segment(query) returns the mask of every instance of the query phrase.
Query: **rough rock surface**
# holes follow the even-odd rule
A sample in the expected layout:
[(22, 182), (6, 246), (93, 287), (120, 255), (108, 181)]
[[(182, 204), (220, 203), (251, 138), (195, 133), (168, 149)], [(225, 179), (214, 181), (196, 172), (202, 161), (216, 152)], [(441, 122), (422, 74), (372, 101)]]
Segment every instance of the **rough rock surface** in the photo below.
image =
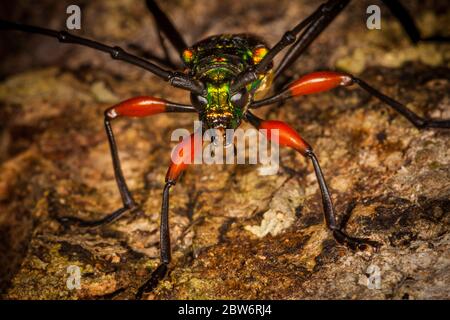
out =
[[(355, 87), (291, 100), (281, 107), (273, 106), (259, 110), (258, 115), (268, 118), (284, 120), (300, 131), (316, 150), (329, 185), (340, 217), (354, 198), (357, 204), (346, 228), (350, 234), (373, 239), (384, 244), (378, 252), (354, 252), (336, 244), (324, 225), (319, 192), (311, 165), (291, 150), (281, 149), (282, 165), (277, 175), (262, 176), (256, 165), (230, 165), (192, 166), (172, 191), (170, 217), (174, 261), (169, 275), (147, 299), (324, 299), (337, 298), (360, 299), (450, 299), (450, 132), (442, 130), (419, 131), (404, 119)], [(1, 32), (2, 42), (14, 41), (10, 53), (1, 51), (0, 114), (0, 288), (3, 299), (132, 299), (136, 290), (158, 264), (159, 215), (164, 177), (173, 143), (169, 143), (170, 133), (178, 127), (192, 130), (194, 115), (160, 115), (143, 120), (125, 119), (113, 123), (125, 175), (136, 199), (142, 206), (142, 212), (127, 215), (115, 223), (96, 229), (64, 228), (55, 218), (69, 215), (87, 219), (99, 218), (121, 206), (113, 175), (108, 146), (102, 123), (103, 110), (117, 102), (133, 96), (147, 94), (182, 102), (188, 102), (187, 93), (173, 89), (155, 77), (92, 50), (59, 44), (52, 40), (26, 35), (7, 35)], [(385, 8), (382, 12), (382, 29), (370, 31), (365, 28), (365, 3), (356, 0), (314, 44), (289, 73), (297, 75), (315, 70), (338, 69), (354, 73), (419, 113), (436, 118), (450, 118), (450, 45), (426, 43), (412, 46)], [(286, 31), (315, 8), (317, 1), (164, 1), (163, 6), (190, 43), (217, 32), (251, 32), (264, 36), (271, 45)], [(83, 27), (80, 34), (125, 47), (134, 42), (161, 55), (153, 24), (141, 0), (83, 2)], [(450, 14), (447, 0), (437, 1), (407, 1), (424, 35), (445, 31)], [(8, 18), (22, 21), (26, 15), (34, 24), (58, 28), (64, 23), (66, 2), (42, 1), (42, 6), (25, 15), (28, 9), (17, 5)], [(68, 266), (78, 266), (81, 271), (81, 289), (68, 290)], [(380, 282), (373, 281), (378, 271)]]

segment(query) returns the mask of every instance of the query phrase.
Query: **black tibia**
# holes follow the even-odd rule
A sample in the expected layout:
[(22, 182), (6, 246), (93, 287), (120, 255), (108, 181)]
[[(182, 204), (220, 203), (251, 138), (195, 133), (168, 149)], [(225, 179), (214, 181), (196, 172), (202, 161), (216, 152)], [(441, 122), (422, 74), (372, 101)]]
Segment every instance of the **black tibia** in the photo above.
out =
[(105, 112), (105, 121), (104, 119), (105, 128), (109, 143), (112, 158), (115, 177), (117, 184), (122, 200), (124, 207), (133, 207), (136, 205), (129, 190), (122, 172), (120, 161), (118, 154), (117, 146), (115, 140), (109, 117)]
[[(307, 42), (306, 46), (310, 44), (315, 38), (334, 18), (339, 12), (343, 10), (350, 0), (330, 0), (323, 4), (310, 16), (298, 24), (291, 30), (286, 32), (281, 39), (267, 54), (260, 63), (256, 66), (255, 71), (258, 73), (262, 72), (270, 63), (275, 57), (279, 53), (285, 48), (302, 40)], [(305, 29), (301, 36), (297, 37), (297, 35), (304, 29)]]
[(179, 58), (177, 62), (172, 61), (170, 54), (165, 42), (167, 38), (177, 52), (177, 56), (180, 56), (181, 51), (186, 47), (185, 43), (181, 35), (167, 16), (158, 6), (155, 1), (147, 0), (146, 3), (148, 10), (152, 13), (155, 23), (157, 31), (158, 39), (164, 54), (163, 58), (159, 57), (151, 52), (145, 49), (141, 45), (134, 43), (128, 46), (132, 49), (140, 56), (155, 62), (159, 65), (171, 69), (180, 69), (184, 66)]
[(144, 48), (139, 44), (135, 43), (131, 43), (126, 47), (128, 48), (133, 52), (136, 54), (161, 66), (168, 69), (177, 69), (178, 67), (171, 60), (166, 57), (162, 58), (150, 52)]
[(89, 47), (110, 54), (113, 59), (120, 60), (137, 66), (151, 72), (164, 80), (169, 82), (172, 86), (198, 93), (202, 93), (203, 87), (189, 76), (182, 73), (164, 69), (146, 60), (126, 52), (121, 47), (113, 47), (88, 39), (73, 35), (65, 31), (57, 31), (49, 29), (6, 21), (4, 20), (0, 20), (0, 30), (16, 30), (31, 33), (39, 34), (55, 38), (62, 43), (69, 43)]
[(132, 208), (128, 208), (124, 207), (117, 210), (101, 219), (89, 221), (90, 220), (85, 220), (75, 217), (68, 216), (60, 217), (56, 218), (56, 220), (66, 227), (71, 225), (79, 227), (92, 228), (97, 227), (108, 224), (116, 220), (124, 214), (129, 211), (133, 211), (138, 210), (138, 207)]
[(136, 295), (137, 300), (141, 298), (143, 294), (151, 292), (165, 276), (168, 270), (168, 266), (171, 260), (170, 230), (169, 227), (169, 198), (170, 188), (176, 183), (173, 181), (167, 181), (163, 191), (161, 212), (160, 229), (160, 263), (158, 267), (153, 271), (150, 277), (139, 289)]
[[(419, 129), (440, 128), (450, 128), (450, 120), (448, 119), (440, 120), (424, 118), (418, 115), (401, 103), (385, 95), (364, 81), (349, 74), (347, 75), (352, 78), (352, 82), (346, 85), (356, 84), (371, 95), (385, 103), (407, 119), (415, 126)], [(282, 91), (270, 97), (257, 101), (252, 102), (249, 109), (255, 109), (271, 104), (283, 101), (293, 97), (285, 90)]]
[[(310, 159), (313, 165), (316, 177), (321, 193), (324, 215), (327, 227), (332, 231), (334, 237), (338, 243), (345, 245), (354, 250), (362, 250), (366, 249), (368, 245), (376, 248), (380, 246), (377, 242), (362, 238), (357, 238), (349, 236), (344, 231), (346, 220), (344, 219), (342, 224), (338, 225), (336, 221), (336, 216), (333, 205), (330, 192), (327, 185), (319, 163), (317, 158), (313, 151), (309, 146), (302, 154)], [(251, 124), (258, 129), (260, 126), (263, 120), (257, 117), (250, 112), (246, 112), (246, 120)]]
[(171, 258), (170, 241), (169, 216), (169, 195), (170, 189), (175, 183), (169, 180), (165, 185), (163, 192), (161, 212), (160, 231), (160, 259), (162, 264), (166, 264), (170, 263)]
[(312, 150), (308, 150), (304, 156), (309, 157), (313, 164), (317, 180), (321, 191), (324, 214), (327, 226), (333, 233), (333, 235), (337, 242), (347, 246), (353, 250), (365, 250), (369, 246), (377, 248), (381, 245), (377, 242), (363, 238), (357, 238), (347, 235), (343, 229), (345, 228), (345, 222), (338, 227), (336, 220), (336, 216), (330, 193), (318, 161), (317, 158)]
[(111, 125), (111, 119), (105, 111), (104, 124), (110, 148), (116, 182), (123, 202), (123, 207), (101, 219), (93, 221), (87, 221), (74, 217), (64, 217), (57, 219), (62, 223), (66, 225), (75, 225), (83, 227), (95, 227), (115, 221), (128, 211), (137, 211), (139, 209), (132, 196), (127, 185), (122, 171), (116, 143)]
[(170, 42), (177, 51), (180, 55), (183, 50), (187, 48), (187, 45), (183, 38), (174, 25), (170, 20), (166, 14), (159, 8), (155, 1), (151, 0), (146, 0), (146, 4), (149, 10), (152, 14), (154, 18), (159, 29)]
[(332, 230), (337, 229), (335, 214), (330, 193), (322, 172), (317, 158), (312, 150), (308, 150), (306, 153), (306, 157), (308, 157), (312, 161), (318, 183), (320, 188), (324, 213), (327, 226)]
[(391, 107), (406, 118), (415, 126), (420, 129), (433, 128), (450, 128), (450, 119), (442, 120), (426, 119), (419, 116), (404, 105), (393, 99), (385, 95), (362, 80), (358, 78), (352, 77), (354, 83), (358, 84), (359, 86), (373, 96), (377, 98)]
[[(329, 24), (339, 12), (343, 10), (350, 0), (329, 0), (318, 8), (315, 12), (295, 26), (292, 30), (286, 32), (278, 43), (271, 49), (257, 66), (252, 70), (245, 71), (239, 75), (231, 87), (231, 91), (235, 92), (249, 83), (256, 80), (258, 75), (263, 72), (272, 62), (275, 57), (285, 48), (293, 44), (295, 49), (291, 49), (283, 59), (280, 66), (276, 71), (275, 76), (281, 72), (292, 63), (293, 63), (301, 52), (306, 49), (309, 45)], [(305, 30), (297, 39), (297, 36), (304, 28)]]

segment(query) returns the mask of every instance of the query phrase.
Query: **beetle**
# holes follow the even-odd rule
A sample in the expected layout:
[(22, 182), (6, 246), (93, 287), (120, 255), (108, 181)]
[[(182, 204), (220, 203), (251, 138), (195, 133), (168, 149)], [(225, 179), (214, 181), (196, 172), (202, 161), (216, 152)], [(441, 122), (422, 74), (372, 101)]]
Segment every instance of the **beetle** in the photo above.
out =
[[(68, 33), (4, 20), (0, 20), (0, 30), (14, 30), (54, 37), (61, 42), (81, 45), (110, 54), (113, 59), (120, 60), (148, 71), (175, 87), (190, 92), (191, 105), (187, 105), (149, 96), (139, 96), (122, 102), (107, 109), (104, 114), (104, 124), (110, 148), (115, 177), (124, 206), (97, 221), (86, 221), (73, 217), (63, 217), (59, 219), (63, 224), (93, 227), (114, 221), (127, 212), (135, 212), (139, 209), (125, 181), (111, 124), (114, 119), (125, 117), (145, 117), (163, 113), (197, 113), (204, 127), (223, 130), (238, 128), (244, 120), (258, 129), (266, 129), (268, 140), (276, 137), (279, 144), (292, 148), (311, 161), (320, 189), (326, 225), (338, 243), (343, 244), (354, 250), (363, 250), (370, 246), (378, 249), (380, 243), (367, 239), (352, 237), (343, 231), (343, 226), (338, 224), (330, 193), (317, 157), (312, 148), (292, 127), (280, 121), (262, 119), (253, 114), (251, 110), (300, 96), (322, 92), (335, 88), (356, 85), (398, 112), (419, 129), (450, 128), (450, 120), (438, 120), (422, 118), (403, 104), (385, 95), (361, 79), (347, 73), (332, 71), (320, 71), (309, 73), (289, 83), (272, 96), (260, 99), (261, 95), (267, 92), (273, 82), (283, 74), (348, 4), (351, 0), (329, 0), (323, 3), (310, 15), (284, 34), (274, 46), (270, 47), (259, 37), (247, 34), (223, 34), (210, 37), (188, 46), (169, 18), (153, 0), (147, 0), (146, 5), (153, 16), (160, 31), (178, 52), (185, 67), (185, 71), (173, 71), (170, 59), (144, 59), (129, 53), (119, 47), (114, 47)], [(177, 146), (166, 175), (162, 198), (160, 228), (160, 264), (152, 273), (147, 282), (138, 290), (137, 298), (152, 290), (167, 273), (171, 259), (169, 223), (169, 193), (196, 153), (191, 147), (194, 134), (185, 139)], [(398, 0), (382, 1), (398, 19), (412, 42), (448, 40), (441, 37), (423, 38), (406, 10)], [(287, 51), (276, 69), (273, 61), (285, 48)]]

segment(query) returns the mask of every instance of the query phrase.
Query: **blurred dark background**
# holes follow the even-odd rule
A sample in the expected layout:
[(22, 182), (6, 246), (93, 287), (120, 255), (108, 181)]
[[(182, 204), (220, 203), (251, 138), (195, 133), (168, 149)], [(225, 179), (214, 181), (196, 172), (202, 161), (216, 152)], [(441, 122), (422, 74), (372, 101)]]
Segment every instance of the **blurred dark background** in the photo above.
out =
[[(147, 11), (143, 0), (108, 1), (96, 0), (89, 1), (85, 0), (41, 0), (37, 1), (19, 0), (19, 1), (0, 1), (0, 18), (59, 30), (64, 29), (67, 17), (66, 8), (72, 4), (78, 5), (82, 12), (82, 29), (72, 31), (76, 34), (82, 35), (111, 44), (117, 44), (128, 49), (129, 44), (138, 44), (148, 50), (161, 54), (157, 40), (157, 35), (151, 16)], [(190, 44), (209, 34), (227, 32), (254, 32), (266, 37), (271, 44), (279, 38), (287, 28), (291, 27), (315, 8), (322, 1), (314, 0), (303, 0), (297, 4), (287, 0), (217, 1), (173, 0), (158, 2), (180, 29)], [(84, 49), (68, 45), (59, 45), (57, 41), (38, 36), (32, 36), (17, 32), (8, 32), (0, 31), (0, 78), (32, 68), (55, 65), (78, 68), (82, 64), (104, 64), (109, 58)], [(354, 1), (340, 19), (343, 28), (332, 27), (330, 32), (334, 33), (336, 37), (345, 37), (346, 28), (364, 28), (365, 9), (371, 4), (378, 4), (382, 9), (382, 19), (391, 20), (392, 16), (379, 0), (367, 1)], [(449, 0), (403, 1), (412, 14), (417, 16), (430, 9), (443, 19), (448, 18)], [(442, 26), (448, 28), (443, 33), (448, 32), (449, 21)]]

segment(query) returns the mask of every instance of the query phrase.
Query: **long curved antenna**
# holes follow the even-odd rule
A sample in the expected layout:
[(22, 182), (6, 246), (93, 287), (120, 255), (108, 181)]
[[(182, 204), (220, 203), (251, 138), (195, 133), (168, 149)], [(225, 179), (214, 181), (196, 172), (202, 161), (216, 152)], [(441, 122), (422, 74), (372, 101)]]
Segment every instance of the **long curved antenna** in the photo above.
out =
[(37, 34), (43, 35), (55, 38), (60, 42), (65, 43), (77, 44), (83, 46), (89, 47), (104, 52), (109, 53), (113, 59), (120, 60), (132, 64), (148, 71), (168, 82), (173, 86), (198, 93), (202, 92), (203, 88), (201, 84), (195, 81), (187, 75), (183, 73), (164, 69), (148, 61), (127, 52), (121, 48), (116, 46), (112, 47), (89, 39), (73, 35), (65, 31), (60, 31), (34, 26), (2, 20), (0, 20), (0, 30), (14, 30)]
[[(319, 25), (315, 22), (311, 22), (308, 28), (311, 32), (306, 30), (289, 49), (280, 62), (274, 74), (274, 79), (278, 78), (281, 74), (295, 62), (306, 50), (309, 46), (327, 27), (341, 11), (336, 11), (332, 10), (328, 15), (326, 22)], [(438, 36), (422, 37), (420, 32), (410, 13), (404, 5), (398, 0), (381, 0), (384, 4), (391, 12), (395, 16), (410, 39), (412, 43), (417, 43), (420, 41), (427, 41), (446, 42), (450, 41), (450, 37), (442, 36)], [(306, 19), (310, 19), (317, 20), (313, 17), (318, 13), (314, 13)], [(345, 9), (342, 6), (340, 10)], [(315, 23), (318, 27), (314, 27)]]
[[(275, 45), (254, 68), (246, 70), (239, 74), (229, 90), (232, 92), (236, 92), (248, 84), (256, 80), (257, 80), (259, 74), (263, 72), (280, 52), (287, 47), (295, 44), (295, 46), (300, 45), (307, 47), (322, 30), (333, 20), (336, 15), (346, 7), (351, 0), (329, 0), (321, 5), (316, 11), (304, 20), (299, 23), (291, 30), (286, 32), (280, 40)], [(307, 29), (298, 38), (298, 34), (305, 28)], [(295, 41), (300, 40), (301, 45)]]

